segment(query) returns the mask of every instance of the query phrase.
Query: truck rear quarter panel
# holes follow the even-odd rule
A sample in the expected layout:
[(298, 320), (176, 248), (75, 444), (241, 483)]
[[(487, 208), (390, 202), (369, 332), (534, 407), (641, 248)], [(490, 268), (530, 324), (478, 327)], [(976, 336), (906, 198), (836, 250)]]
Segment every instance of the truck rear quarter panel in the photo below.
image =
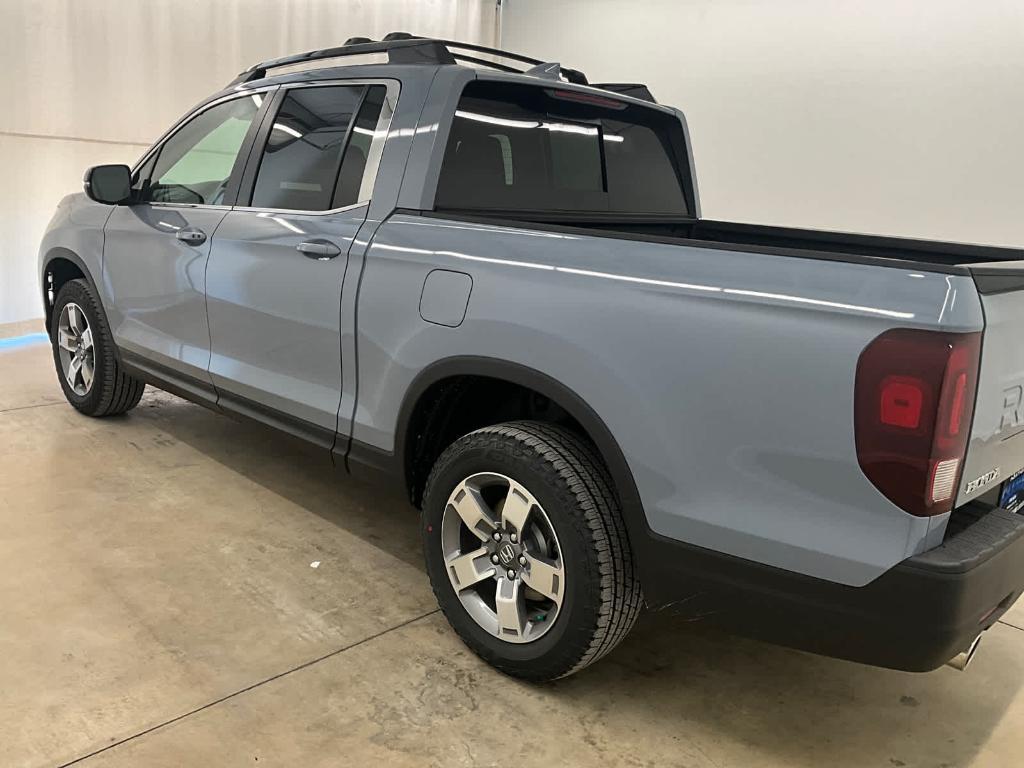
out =
[[(803, 258), (523, 228), (400, 213), (381, 225), (368, 251), (358, 302), (359, 393), (352, 438), (384, 451), (395, 451), (397, 419), (409, 386), (423, 368), (452, 357), (477, 356), (516, 363), (551, 376), (585, 401), (606, 424), (628, 461), (652, 532), (702, 547), (857, 587), (941, 539), (947, 517), (917, 519), (894, 506), (862, 475), (856, 458), (853, 428), (854, 375), (859, 354), (872, 338), (892, 327), (941, 328), (952, 331), (980, 330), (984, 320), (971, 278), (826, 259)], [(424, 321), (419, 309), (425, 278), (435, 268), (469, 274), (473, 286), (463, 322), (455, 328)]]

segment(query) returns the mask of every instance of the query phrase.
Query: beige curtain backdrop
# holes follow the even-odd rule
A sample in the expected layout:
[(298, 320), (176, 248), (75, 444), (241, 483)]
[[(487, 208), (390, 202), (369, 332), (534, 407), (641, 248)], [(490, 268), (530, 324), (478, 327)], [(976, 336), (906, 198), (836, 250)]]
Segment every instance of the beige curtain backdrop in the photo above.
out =
[(582, 68), (593, 81), (647, 82), (658, 99), (681, 107), (688, 116), (705, 216), (743, 221), (1024, 246), (1024, 137), (1024, 4), (1018, 0), (695, 0), (503, 0), (502, 11), (503, 47)]
[(39, 239), (58, 200), (67, 193), (79, 189), (85, 167), (104, 162), (132, 163), (151, 142), (192, 105), (231, 80), (239, 72), (257, 61), (306, 50), (337, 45), (352, 36), (379, 37), (396, 30), (494, 45), (496, 41), (496, 0), (0, 0), (0, 172), (0, 324), (41, 316), (36, 261)]

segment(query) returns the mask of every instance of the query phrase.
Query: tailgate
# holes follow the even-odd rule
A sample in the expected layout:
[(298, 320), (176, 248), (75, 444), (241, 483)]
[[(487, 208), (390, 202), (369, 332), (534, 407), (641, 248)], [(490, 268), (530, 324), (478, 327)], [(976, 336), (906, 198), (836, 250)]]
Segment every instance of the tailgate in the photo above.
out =
[(957, 506), (992, 490), (1024, 468), (1024, 260), (971, 267), (983, 306), (985, 323), (974, 417), (958, 495), (956, 501)]

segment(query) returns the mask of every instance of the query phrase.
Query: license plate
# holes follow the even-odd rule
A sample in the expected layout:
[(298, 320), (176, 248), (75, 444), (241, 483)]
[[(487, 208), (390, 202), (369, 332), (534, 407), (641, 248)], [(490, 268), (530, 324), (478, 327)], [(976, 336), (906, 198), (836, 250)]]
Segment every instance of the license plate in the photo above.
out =
[(1020, 470), (1003, 482), (1000, 498), (1000, 507), (1015, 512), (1019, 512), (1024, 506), (1024, 470)]

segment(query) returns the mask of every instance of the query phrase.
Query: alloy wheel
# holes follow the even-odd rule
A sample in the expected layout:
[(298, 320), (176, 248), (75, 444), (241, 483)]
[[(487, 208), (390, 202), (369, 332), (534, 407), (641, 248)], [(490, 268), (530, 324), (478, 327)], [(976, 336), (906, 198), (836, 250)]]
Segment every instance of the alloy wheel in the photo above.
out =
[(446, 568), (452, 587), (467, 612), (481, 628), (499, 639), (513, 643), (531, 642), (543, 636), (553, 625), (559, 615), (565, 592), (565, 572), (558, 540), (548, 516), (536, 499), (523, 485), (508, 477), (497, 473), (476, 473), (460, 482), (449, 497), (442, 517), (441, 540)]
[(86, 396), (91, 388), (95, 371), (95, 353), (92, 332), (84, 313), (79, 305), (69, 301), (62, 309), (57, 325), (57, 343), (62, 372), (71, 389), (79, 396)]

